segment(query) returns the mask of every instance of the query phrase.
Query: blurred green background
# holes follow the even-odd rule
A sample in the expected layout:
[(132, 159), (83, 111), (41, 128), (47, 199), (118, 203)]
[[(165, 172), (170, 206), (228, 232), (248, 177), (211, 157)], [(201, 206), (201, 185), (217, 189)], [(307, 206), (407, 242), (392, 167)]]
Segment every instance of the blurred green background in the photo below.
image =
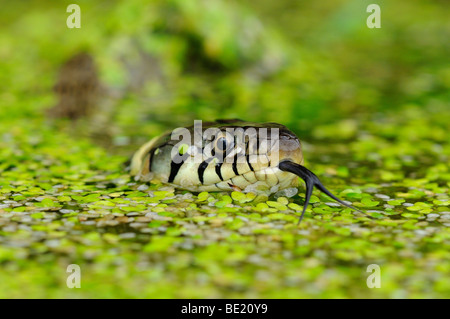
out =
[[(1, 1), (0, 23), (0, 262), (6, 271), (0, 274), (1, 297), (184, 297), (258, 297), (279, 298), (318, 297), (448, 297), (450, 293), (448, 251), (449, 160), (448, 125), (450, 118), (450, 22), (448, 1), (377, 1), (381, 8), (381, 29), (369, 29), (366, 24), (368, 0), (310, 1), (218, 1), (154, 0), (80, 1), (75, 2), (81, 7), (81, 29), (69, 29), (66, 25), (68, 1)], [(306, 163), (346, 200), (360, 201), (362, 207), (378, 209), (379, 225), (361, 221), (355, 233), (350, 212), (339, 217), (338, 209), (317, 203), (299, 232), (288, 211), (276, 216), (276, 204), (242, 206), (238, 200), (220, 194), (210, 195), (216, 202), (214, 209), (228, 208), (220, 223), (197, 206), (191, 208), (201, 216), (192, 221), (204, 234), (189, 235), (180, 210), (170, 193), (159, 194), (156, 212), (173, 219), (149, 223), (150, 230), (134, 237), (119, 236), (130, 231), (127, 220), (98, 230), (82, 222), (105, 218), (105, 199), (131, 200), (134, 211), (144, 211), (148, 198), (133, 185), (115, 181), (129, 178), (121, 165), (140, 144), (170, 128), (192, 124), (194, 119), (211, 120), (219, 118), (240, 118), (245, 120), (279, 122), (289, 127), (304, 141)], [(89, 116), (74, 120), (55, 117), (54, 111), (60, 97), (53, 91), (65, 63), (82, 52), (90, 55), (94, 62), (101, 90)], [(69, 290), (62, 279), (66, 263), (88, 263), (84, 290)], [(381, 291), (365, 288), (365, 264), (380, 262), (388, 282)], [(220, 240), (204, 229), (216, 226), (219, 233), (222, 223), (227, 236)], [(79, 210), (58, 213), (68, 203)], [(128, 211), (121, 208), (113, 212), (111, 219)], [(162, 186), (149, 184), (152, 193)], [(302, 195), (290, 200), (302, 204)], [(250, 234), (238, 230), (245, 226), (250, 228)], [(188, 201), (192, 199), (176, 197), (176, 202)]]
[(82, 11), (82, 29), (67, 29), (66, 2), (25, 1), (2, 4), (1, 65), (2, 100), (4, 105), (12, 104), (20, 93), (21, 101), (29, 97), (34, 103), (26, 103), (16, 111), (41, 113), (57, 99), (51, 89), (56, 81), (59, 69), (64, 62), (80, 52), (88, 52), (94, 57), (102, 83), (112, 90), (120, 92), (111, 123), (116, 127), (115, 135), (150, 136), (162, 128), (190, 123), (195, 119), (240, 118), (255, 121), (275, 121), (283, 123), (303, 136), (311, 136), (318, 125), (346, 118), (396, 110), (411, 106), (426, 107), (439, 104), (447, 98), (450, 84), (448, 7), (445, 1), (410, 1), (403, 3), (378, 2), (382, 7), (382, 29), (368, 29), (366, 8), (370, 1), (329, 1), (320, 3), (277, 1), (245, 2), (197, 1), (79, 1)]

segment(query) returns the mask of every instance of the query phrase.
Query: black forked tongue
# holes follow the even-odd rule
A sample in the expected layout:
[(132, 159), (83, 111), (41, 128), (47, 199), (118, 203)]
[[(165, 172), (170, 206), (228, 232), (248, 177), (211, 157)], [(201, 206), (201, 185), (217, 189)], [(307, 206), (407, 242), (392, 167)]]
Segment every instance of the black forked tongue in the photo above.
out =
[(289, 161), (281, 161), (278, 166), (280, 170), (290, 172), (297, 175), (305, 181), (306, 186), (305, 201), (302, 213), (299, 219), (298, 224), (300, 224), (310, 200), (314, 186), (327, 195), (338, 202), (342, 205), (350, 208), (362, 213), (362, 212), (352, 206), (347, 204), (335, 196), (328, 190), (325, 188), (316, 175), (302, 165)]

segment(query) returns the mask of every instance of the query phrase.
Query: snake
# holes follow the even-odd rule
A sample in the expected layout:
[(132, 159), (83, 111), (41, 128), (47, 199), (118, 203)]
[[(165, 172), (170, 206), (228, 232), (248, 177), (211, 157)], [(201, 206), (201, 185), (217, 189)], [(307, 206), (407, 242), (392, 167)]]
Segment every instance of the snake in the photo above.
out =
[(250, 192), (269, 195), (284, 190), (299, 187), (299, 177), (305, 182), (305, 199), (302, 212), (298, 224), (302, 220), (311, 198), (314, 187), (344, 206), (360, 212), (359, 210), (336, 197), (323, 185), (315, 174), (305, 167), (301, 143), (298, 137), (284, 125), (272, 122), (266, 123), (249, 122), (238, 119), (227, 119), (207, 122), (203, 121), (195, 121), (193, 125), (174, 129), (152, 139), (140, 147), (131, 158), (130, 173), (138, 181), (144, 182), (153, 180), (192, 192), (229, 192), (236, 191), (246, 193)]

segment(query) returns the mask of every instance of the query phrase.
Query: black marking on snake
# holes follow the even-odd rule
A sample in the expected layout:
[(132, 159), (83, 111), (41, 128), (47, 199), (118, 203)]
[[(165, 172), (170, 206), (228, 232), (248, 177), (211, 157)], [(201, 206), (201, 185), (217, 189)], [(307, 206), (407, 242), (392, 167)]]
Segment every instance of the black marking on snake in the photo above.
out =
[(170, 183), (172, 183), (176, 177), (180, 168), (182, 166), (189, 155), (190, 154), (186, 153), (182, 155), (181, 162), (179, 163), (175, 163), (172, 159), (171, 164), (170, 175), (168, 181)]
[(202, 185), (204, 182), (204, 172), (209, 164), (213, 158), (208, 158), (199, 165), (197, 173), (198, 173), (198, 176), (201, 183)]
[(259, 134), (257, 134), (256, 137), (256, 154), (259, 154), (259, 149), (260, 143), (259, 138)]
[(221, 173), (221, 167), (223, 164), (223, 162), (220, 162), (216, 164), (215, 167), (215, 171), (218, 176), (221, 180), (222, 181), (224, 180)]
[(245, 148), (244, 154), (247, 154), (248, 157), (249, 151), (249, 144), (250, 144), (249, 140), (246, 140), (245, 142), (244, 140)]
[(251, 171), (255, 171), (254, 170), (249, 160), (249, 154), (246, 155), (246, 160), (249, 167)]
[(237, 168), (237, 164), (238, 154), (235, 154), (232, 165), (233, 173), (234, 171), (235, 175), (239, 175), (238, 169)]

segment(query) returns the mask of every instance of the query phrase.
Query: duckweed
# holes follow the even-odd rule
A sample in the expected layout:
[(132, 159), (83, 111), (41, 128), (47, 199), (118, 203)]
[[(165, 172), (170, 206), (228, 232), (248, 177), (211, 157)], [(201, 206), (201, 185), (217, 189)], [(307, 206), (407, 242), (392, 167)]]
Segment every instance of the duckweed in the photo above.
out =
[[(2, 22), (0, 56), (0, 298), (448, 298), (450, 291), (450, 145), (448, 136), (450, 75), (444, 39), (448, 39), (448, 15), (439, 2), (398, 4), (392, 2), (383, 4), (383, 21), (390, 27), (372, 31), (365, 26), (365, 10), (359, 1), (318, 3), (313, 6), (289, 4), (289, 10), (276, 14), (283, 6), (271, 1), (245, 1), (250, 9), (245, 11), (237, 2), (208, 1), (212, 6), (183, 1), (137, 1), (119, 0), (110, 4), (111, 11), (85, 1), (80, 4), (86, 15), (82, 29), (70, 30), (65, 27), (65, 8), (31, 3), (25, 7), (12, 1), (0, 13)], [(361, 210), (363, 214), (337, 204), (325, 194), (315, 191), (301, 225), (296, 225), (304, 204), (304, 187), (300, 183), (298, 195), (288, 192), (270, 196), (247, 193), (192, 193), (153, 181), (138, 183), (125, 170), (131, 153), (153, 136), (196, 119), (211, 120), (219, 117), (283, 123), (300, 135), (306, 164), (335, 195)], [(112, 99), (111, 113), (73, 121), (53, 118), (49, 112), (57, 101), (52, 91), (60, 66), (82, 47), (92, 54), (98, 66), (101, 81), (115, 97), (103, 96), (101, 101)], [(69, 289), (66, 283), (70, 263), (81, 267), (81, 289)], [(367, 288), (368, 266), (374, 264), (381, 266), (381, 288)], [(260, 23), (266, 10), (271, 17), (282, 16), (276, 23)]]

